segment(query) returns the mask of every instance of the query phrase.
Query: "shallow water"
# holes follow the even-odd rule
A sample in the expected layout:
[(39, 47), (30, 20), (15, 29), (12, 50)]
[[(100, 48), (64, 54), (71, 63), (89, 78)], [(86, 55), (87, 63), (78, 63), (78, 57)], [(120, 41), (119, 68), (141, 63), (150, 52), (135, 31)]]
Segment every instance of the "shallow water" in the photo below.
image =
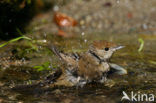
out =
[[(87, 102), (96, 103), (94, 102), (102, 103), (106, 102), (111, 103), (121, 103), (121, 97), (123, 96), (122, 92), (125, 91), (128, 95), (132, 91), (135, 93), (141, 92), (139, 93), (154, 94), (156, 97), (156, 44), (155, 39), (156, 41), (156, 36), (149, 35), (133, 34), (117, 34), (95, 33), (89, 34), (81, 35), (75, 38), (62, 38), (54, 36), (49, 35), (46, 37), (48, 42), (47, 44), (39, 44), (40, 49), (36, 51), (23, 55), (29, 59), (25, 59), (29, 62), (27, 65), (15, 66), (5, 69), (1, 68), (0, 79), (0, 101), (2, 100), (5, 102), (26, 102), (30, 103), (34, 102), (38, 103), (51, 103), (51, 102), (55, 103), (60, 102), (66, 103), (75, 102), (73, 103)], [(57, 68), (61, 64), (58, 58), (49, 51), (46, 46), (50, 44), (56, 45), (58, 49), (63, 50), (66, 52), (82, 52), (87, 50), (90, 43), (96, 40), (105, 40), (114, 42), (119, 45), (123, 45), (126, 47), (116, 52), (111, 59), (111, 62), (118, 64), (127, 69), (128, 74), (123, 76), (113, 76), (113, 75), (108, 78), (112, 79), (115, 83), (115, 85), (111, 87), (105, 86), (100, 84), (88, 85), (83, 88), (67, 87), (55, 87), (53, 88), (49, 86), (42, 87), (33, 85), (46, 77), (51, 71), (46, 71), (38, 72), (32, 67), (43, 64), (44, 62), (49, 61), (52, 65), (56, 65)], [(138, 52), (139, 45), (138, 38), (142, 38), (145, 43), (143, 50), (144, 51)], [(17, 85), (21, 84), (21, 86)], [(42, 39), (44, 38), (39, 38)], [(13, 44), (16, 45), (18, 44)], [(25, 44), (20, 44), (23, 45)]]

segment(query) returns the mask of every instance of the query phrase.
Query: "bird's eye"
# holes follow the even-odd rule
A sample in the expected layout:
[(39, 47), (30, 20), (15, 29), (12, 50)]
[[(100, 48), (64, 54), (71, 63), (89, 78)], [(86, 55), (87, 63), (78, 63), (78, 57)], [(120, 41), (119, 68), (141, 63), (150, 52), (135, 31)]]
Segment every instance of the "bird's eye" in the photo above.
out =
[(105, 51), (108, 51), (110, 49), (107, 47), (106, 46)]

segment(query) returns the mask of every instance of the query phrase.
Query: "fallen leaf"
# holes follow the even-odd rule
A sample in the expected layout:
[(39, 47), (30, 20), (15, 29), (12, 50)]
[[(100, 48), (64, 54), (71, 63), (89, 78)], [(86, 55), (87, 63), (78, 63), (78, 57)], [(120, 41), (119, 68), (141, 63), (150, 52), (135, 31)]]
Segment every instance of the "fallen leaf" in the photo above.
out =
[(77, 21), (71, 17), (70, 17), (65, 14), (59, 12), (55, 12), (54, 16), (54, 20), (57, 25), (61, 27), (75, 26), (77, 25)]

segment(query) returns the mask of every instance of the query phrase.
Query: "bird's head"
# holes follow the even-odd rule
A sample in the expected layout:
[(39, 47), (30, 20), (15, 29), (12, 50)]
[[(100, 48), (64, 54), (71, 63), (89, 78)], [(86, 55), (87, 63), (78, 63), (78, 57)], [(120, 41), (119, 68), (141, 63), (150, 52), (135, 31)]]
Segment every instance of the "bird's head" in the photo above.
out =
[(115, 51), (120, 49), (124, 47), (125, 46), (117, 46), (116, 44), (109, 42), (108, 42), (104, 40), (100, 41), (94, 41), (90, 47), (90, 50), (96, 54), (100, 59), (106, 60), (110, 58)]

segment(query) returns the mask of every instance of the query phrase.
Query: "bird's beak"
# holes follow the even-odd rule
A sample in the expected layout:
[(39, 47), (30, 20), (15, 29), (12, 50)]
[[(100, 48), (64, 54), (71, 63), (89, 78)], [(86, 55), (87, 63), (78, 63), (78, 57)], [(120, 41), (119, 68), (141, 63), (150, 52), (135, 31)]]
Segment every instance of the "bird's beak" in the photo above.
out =
[(118, 46), (113, 48), (114, 50), (114, 51), (124, 48), (126, 46)]

